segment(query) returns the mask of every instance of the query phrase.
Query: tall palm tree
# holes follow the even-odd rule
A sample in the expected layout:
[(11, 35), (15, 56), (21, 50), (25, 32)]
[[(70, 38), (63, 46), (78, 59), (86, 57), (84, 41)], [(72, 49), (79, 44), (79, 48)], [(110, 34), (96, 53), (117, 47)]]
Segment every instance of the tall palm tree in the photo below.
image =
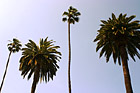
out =
[(30, 79), (33, 74), (33, 81), (31, 91), (31, 93), (35, 93), (36, 86), (39, 81), (39, 78), (41, 82), (42, 80), (46, 82), (47, 83), (50, 79), (50, 77), (53, 81), (53, 76), (57, 75), (56, 74), (56, 72), (59, 67), (57, 64), (57, 61), (59, 61), (61, 54), (61, 53), (56, 50), (61, 47), (57, 46), (54, 46), (54, 41), (52, 40), (48, 40), (48, 36), (47, 38), (44, 39), (46, 40), (40, 39), (40, 44), (41, 45), (37, 46), (34, 41), (30, 40), (29, 39), (29, 43), (25, 44), (26, 48), (23, 48), (22, 56), (20, 60), (20, 66), (19, 70), (23, 73), (20, 74), (24, 76), (23, 77), (24, 79), (27, 74), (28, 74), (28, 80)]
[(21, 48), (22, 45), (21, 44), (19, 40), (15, 38), (13, 38), (13, 42), (9, 41), (12, 42), (7, 45), (8, 47), (9, 52), (10, 51), (7, 62), (5, 70), (2, 81), (0, 88), (0, 93), (1, 93), (3, 85), (7, 71), (10, 59), (12, 53), (18, 52)]
[(140, 30), (140, 25), (138, 20), (132, 21), (132, 19), (136, 17), (135, 15), (129, 16), (131, 17), (125, 17), (127, 16), (126, 14), (122, 15), (122, 12), (117, 19), (113, 12), (112, 14), (112, 18), (110, 18), (106, 21), (102, 20), (100, 21), (102, 22), (101, 27), (98, 31), (98, 34), (94, 42), (99, 41), (97, 42), (96, 53), (101, 48), (100, 57), (104, 54), (106, 58), (106, 62), (108, 62), (111, 55), (112, 55), (113, 59), (114, 59), (114, 63), (118, 62), (117, 61), (117, 59), (120, 66), (122, 62), (122, 65), (124, 77), (126, 90), (126, 93), (133, 93), (130, 76), (129, 72), (128, 61), (129, 60), (128, 55), (135, 61), (135, 57), (134, 59), (135, 54), (140, 60), (140, 55), (138, 51), (140, 50), (140, 33), (139, 28)]
[(63, 15), (63, 16), (67, 16), (62, 19), (65, 23), (66, 20), (68, 23), (68, 39), (69, 53), (68, 66), (68, 83), (69, 89), (69, 93), (71, 93), (71, 85), (70, 72), (71, 56), (71, 49), (70, 36), (70, 24), (75, 24), (75, 22), (79, 22), (79, 17), (77, 17), (81, 15), (80, 12), (79, 13), (77, 9), (72, 7), (71, 5), (68, 10), (68, 12), (64, 12)]

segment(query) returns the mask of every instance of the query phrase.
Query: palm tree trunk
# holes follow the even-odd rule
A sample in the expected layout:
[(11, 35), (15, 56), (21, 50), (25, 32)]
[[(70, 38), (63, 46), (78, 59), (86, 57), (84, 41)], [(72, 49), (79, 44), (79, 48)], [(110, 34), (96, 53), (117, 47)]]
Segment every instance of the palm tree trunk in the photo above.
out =
[(127, 55), (126, 57), (127, 53), (126, 50), (124, 46), (122, 46), (121, 48), (120, 46), (121, 52), (121, 54), (122, 64), (124, 77), (126, 90), (126, 93), (133, 93), (131, 82), (131, 80), (129, 72), (128, 64), (127, 59)]
[(10, 51), (9, 56), (7, 62), (5, 71), (3, 77), (2, 82), (0, 88), (0, 93), (1, 93), (1, 92), (5, 78), (7, 71), (10, 59), (10, 57), (12, 53), (12, 51)]
[(31, 93), (35, 93), (36, 87), (39, 80), (39, 73), (40, 67), (38, 65), (34, 74), (33, 83), (32, 84)]
[(71, 93), (71, 83), (70, 70), (71, 58), (71, 49), (70, 36), (70, 22), (68, 22), (68, 43), (69, 49), (69, 53), (68, 66), (68, 83), (69, 89), (69, 93)]

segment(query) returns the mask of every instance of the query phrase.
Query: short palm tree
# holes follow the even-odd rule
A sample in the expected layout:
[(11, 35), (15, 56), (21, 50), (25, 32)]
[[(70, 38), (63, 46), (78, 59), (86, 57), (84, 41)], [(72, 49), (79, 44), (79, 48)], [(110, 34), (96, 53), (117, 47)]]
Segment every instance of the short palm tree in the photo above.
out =
[(36, 86), (39, 80), (39, 78), (41, 82), (42, 80), (46, 82), (47, 83), (50, 79), (50, 77), (53, 81), (53, 76), (57, 75), (56, 74), (56, 72), (59, 67), (57, 64), (57, 63), (61, 57), (60, 58), (61, 54), (61, 53), (56, 50), (61, 47), (57, 46), (55, 46), (53, 45), (54, 41), (52, 40), (48, 40), (48, 36), (47, 38), (44, 39), (46, 40), (40, 39), (40, 44), (41, 45), (37, 46), (34, 41), (30, 40), (29, 39), (29, 43), (25, 44), (26, 48), (23, 48), (22, 56), (20, 60), (20, 66), (19, 70), (23, 73), (20, 74), (23, 75), (24, 78), (28, 73), (28, 80), (30, 79), (33, 74), (33, 81), (31, 91), (31, 93), (35, 93)]
[(114, 59), (114, 63), (118, 62), (117, 61), (117, 59), (120, 66), (122, 62), (122, 64), (123, 70), (125, 83), (126, 91), (126, 93), (133, 93), (130, 76), (129, 72), (128, 61), (129, 60), (128, 55), (135, 61), (135, 60), (134, 56), (136, 55), (139, 59), (140, 57), (140, 55), (138, 51), (140, 50), (140, 33), (139, 28), (140, 30), (140, 25), (138, 20), (134, 21), (131, 20), (136, 17), (134, 16), (136, 15), (129, 16), (131, 17), (125, 17), (128, 15), (124, 14), (125, 15), (120, 14), (118, 18), (112, 13), (112, 18), (110, 18), (106, 21), (102, 20), (100, 21), (102, 22), (101, 27), (98, 31), (98, 34), (94, 42), (97, 42), (96, 53), (101, 48), (100, 57), (104, 54), (106, 58), (107, 63), (108, 62), (111, 55), (112, 55), (113, 59)]
[(7, 71), (10, 59), (12, 53), (18, 52), (21, 48), (22, 45), (21, 44), (19, 40), (15, 38), (13, 38), (13, 42), (9, 41), (12, 42), (7, 45), (8, 47), (9, 52), (10, 51), (9, 55), (6, 66), (5, 70), (2, 81), (0, 88), (0, 93), (1, 93), (3, 85)]
[(79, 17), (77, 17), (81, 15), (80, 12), (79, 13), (77, 9), (72, 7), (71, 5), (70, 8), (69, 7), (68, 12), (64, 12), (63, 15), (63, 16), (67, 16), (62, 19), (65, 23), (66, 20), (68, 23), (68, 39), (69, 53), (68, 66), (68, 81), (69, 89), (69, 93), (71, 93), (71, 85), (70, 72), (71, 56), (71, 49), (70, 36), (70, 24), (75, 24), (75, 22), (79, 22)]

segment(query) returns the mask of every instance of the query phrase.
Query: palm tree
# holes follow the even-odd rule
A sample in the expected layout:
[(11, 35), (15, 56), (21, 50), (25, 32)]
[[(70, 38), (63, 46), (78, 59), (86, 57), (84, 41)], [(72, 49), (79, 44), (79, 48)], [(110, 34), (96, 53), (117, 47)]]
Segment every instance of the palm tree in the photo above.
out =
[(101, 48), (100, 57), (104, 54), (106, 58), (106, 62), (108, 62), (111, 55), (112, 55), (113, 59), (114, 59), (114, 63), (118, 62), (117, 61), (117, 59), (120, 66), (122, 62), (122, 65), (124, 77), (126, 90), (126, 93), (133, 93), (130, 76), (129, 72), (128, 61), (129, 60), (128, 55), (135, 61), (135, 57), (134, 59), (135, 54), (140, 60), (140, 54), (138, 52), (140, 49), (140, 33), (139, 28), (140, 30), (140, 25), (138, 20), (132, 21), (132, 19), (136, 17), (135, 15), (129, 16), (131, 17), (127, 17), (126, 18), (127, 14), (122, 15), (122, 12), (117, 19), (113, 12), (112, 14), (112, 18), (108, 18), (110, 19), (106, 21), (102, 20), (100, 21), (102, 22), (101, 27), (98, 31), (98, 34), (94, 42), (99, 41), (97, 42), (96, 53)]
[(41, 82), (42, 80), (46, 82), (47, 83), (50, 79), (50, 77), (53, 81), (53, 76), (57, 75), (56, 74), (56, 72), (59, 67), (57, 64), (57, 60), (58, 62), (60, 58), (61, 60), (61, 53), (56, 50), (61, 47), (57, 46), (54, 46), (54, 44), (51, 44), (55, 42), (52, 40), (48, 41), (48, 37), (46, 38), (44, 39), (46, 40), (40, 39), (40, 44), (41, 45), (37, 46), (34, 41), (30, 40), (28, 41), (30, 42), (24, 45), (28, 48), (23, 48), (22, 56), (20, 60), (20, 66), (19, 70), (23, 73), (20, 74), (24, 76), (23, 77), (24, 79), (27, 74), (28, 74), (28, 80), (30, 79), (33, 74), (33, 81), (31, 91), (31, 93), (35, 93), (36, 86), (39, 81), (39, 78)]
[(8, 47), (9, 52), (10, 51), (9, 55), (6, 66), (5, 70), (2, 81), (0, 88), (0, 93), (1, 93), (3, 85), (7, 71), (10, 59), (12, 53), (18, 52), (21, 48), (22, 45), (21, 45), (19, 40), (15, 38), (13, 38), (13, 42), (9, 41), (12, 42), (7, 45)]
[(70, 72), (71, 56), (71, 49), (70, 36), (70, 24), (75, 24), (75, 22), (79, 22), (79, 17), (77, 17), (81, 15), (80, 12), (79, 13), (77, 9), (72, 7), (71, 5), (68, 10), (68, 12), (64, 12), (63, 15), (63, 16), (67, 16), (62, 19), (65, 23), (66, 20), (68, 23), (68, 39), (69, 53), (68, 66), (68, 83), (69, 89), (69, 93), (71, 93), (71, 85)]

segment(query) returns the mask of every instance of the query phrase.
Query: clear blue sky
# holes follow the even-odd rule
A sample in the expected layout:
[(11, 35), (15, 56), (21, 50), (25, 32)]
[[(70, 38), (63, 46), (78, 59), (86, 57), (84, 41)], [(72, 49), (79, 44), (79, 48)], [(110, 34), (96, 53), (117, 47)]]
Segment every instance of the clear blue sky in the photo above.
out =
[[(127, 16), (134, 15), (138, 16), (134, 19), (140, 19), (140, 0), (0, 0), (0, 43), (1, 47), (0, 48), (0, 84), (2, 79), (7, 59), (9, 52), (7, 48), (8, 41), (15, 37), (19, 39), (23, 44), (27, 43), (29, 39), (34, 40), (39, 45), (39, 39), (47, 37), (56, 41), (55, 45), (59, 45), (62, 47), (58, 50), (61, 51), (63, 56), (59, 64), (60, 68), (57, 73), (57, 75), (54, 80), (47, 83), (38, 83), (36, 93), (68, 93), (67, 78), (68, 49), (67, 34), (67, 23), (62, 23), (62, 13), (68, 9), (70, 5), (76, 8), (80, 11), (82, 15), (80, 17), (80, 22), (75, 24), (76, 25), (71, 25), (71, 32), (72, 54), (71, 74), (72, 78), (72, 93), (125, 93), (125, 89), (123, 76), (122, 67), (117, 64), (115, 65), (111, 59), (107, 64), (104, 57), (99, 59), (99, 52), (95, 52), (96, 45), (93, 41), (97, 35), (97, 31), (100, 27), (100, 20), (106, 20), (110, 17), (112, 12), (117, 16), (121, 13), (126, 13), (129, 15)], [(29, 81), (25, 78), (21, 77), (19, 70), (19, 60), (21, 56), (21, 52), (12, 54), (7, 74), (3, 88), (2, 93), (30, 93), (31, 86), (32, 82), (32, 77)], [(140, 93), (140, 72), (139, 74), (140, 68), (140, 63), (138, 59), (134, 63), (130, 58), (129, 62), (129, 66), (132, 82), (134, 93)]]

